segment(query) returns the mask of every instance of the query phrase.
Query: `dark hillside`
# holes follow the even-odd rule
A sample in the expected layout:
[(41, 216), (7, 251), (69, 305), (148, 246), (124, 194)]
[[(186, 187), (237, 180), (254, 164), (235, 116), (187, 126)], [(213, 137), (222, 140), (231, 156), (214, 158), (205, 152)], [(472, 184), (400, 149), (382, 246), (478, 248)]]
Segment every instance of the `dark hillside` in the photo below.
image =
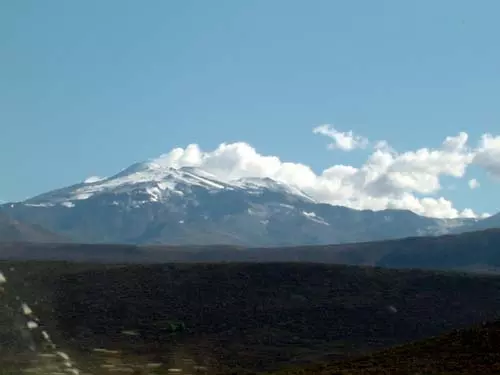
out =
[(399, 375), (414, 374), (433, 374), (437, 375), (464, 374), (500, 374), (500, 322), (479, 325), (472, 328), (454, 331), (441, 336), (392, 348), (370, 355), (351, 360), (332, 363), (326, 363), (294, 368), (291, 366), (274, 374), (284, 374), (293, 375), (304, 374), (318, 375), (391, 374)]
[[(324, 357), (337, 358), (439, 334), (448, 330), (498, 318), (500, 310), (500, 278), (476, 277), (462, 275), (309, 264), (202, 264), (194, 265), (129, 266), (124, 268), (100, 270), (64, 275), (57, 282), (56, 306), (58, 327), (68, 340), (76, 337), (80, 347), (90, 347), (97, 344), (109, 347), (123, 347), (120, 337), (123, 330), (135, 330), (140, 336), (129, 349), (142, 352), (171, 348), (172, 344), (209, 354), (213, 366), (224, 369), (239, 367), (261, 370), (296, 361), (309, 361)], [(172, 337), (171, 322), (181, 322), (185, 330)], [(82, 332), (94, 332), (85, 337)]]
[(142, 246), (111, 244), (61, 244), (20, 243), (0, 244), (0, 258), (15, 260), (29, 259), (52, 260), (65, 260), (85, 262), (124, 263), (154, 263), (177, 262), (185, 263), (200, 262), (305, 262), (376, 266), (391, 268), (409, 268), (455, 270), (483, 272), (497, 272), (500, 265), (500, 229), (489, 230), (437, 237), (418, 237), (387, 241), (353, 244), (318, 246), (264, 248), (247, 248), (221, 245), (199, 246)]
[[(1, 261), (0, 270), (6, 270), (8, 293), (2, 302), (15, 306), (14, 296), (18, 295), (32, 306), (56, 342), (83, 365), (92, 367), (100, 357), (96, 357), (95, 348), (118, 350), (123, 361), (173, 363), (181, 358), (189, 358), (215, 372), (276, 370), (285, 366), (344, 359), (479, 323), (500, 318), (500, 278), (452, 273), (438, 273), (414, 270), (398, 270), (300, 263), (229, 264), (104, 265), (61, 262), (17, 262)], [(96, 365), (94, 375), (109, 374), (101, 369)], [(4, 334), (12, 336), (12, 330), (8, 329)]]

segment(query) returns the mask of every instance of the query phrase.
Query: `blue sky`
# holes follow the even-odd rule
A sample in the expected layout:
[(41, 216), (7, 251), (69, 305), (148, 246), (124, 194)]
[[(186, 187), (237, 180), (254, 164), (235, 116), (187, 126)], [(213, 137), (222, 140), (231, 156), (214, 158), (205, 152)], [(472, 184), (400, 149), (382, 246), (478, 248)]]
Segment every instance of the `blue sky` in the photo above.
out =
[[(374, 141), (384, 139), (399, 152), (412, 151), (425, 147), (437, 148), (445, 138), (466, 131), (474, 148), (483, 133), (500, 134), (500, 50), (498, 46), (500, 1), (369, 1), (317, 1), (270, 0), (159, 1), (89, 0), (78, 2), (55, 0), (45, 2), (25, 0), (0, 3), (0, 133), (2, 141), (0, 149), (0, 201), (16, 200), (80, 181), (91, 175), (108, 176), (131, 164), (194, 143), (207, 151), (216, 149), (222, 142), (246, 142), (262, 154), (310, 166), (317, 173), (335, 164), (361, 166), (373, 151), (370, 147), (349, 152), (325, 147), (329, 140), (312, 132), (317, 125), (332, 124), (341, 132), (351, 131)], [(463, 178), (442, 177), (442, 189), (427, 195), (447, 198), (459, 209), (471, 208), (480, 213), (500, 211), (496, 192), (499, 186), (484, 169), (472, 164)], [(482, 185), (473, 191), (466, 185), (474, 177)]]

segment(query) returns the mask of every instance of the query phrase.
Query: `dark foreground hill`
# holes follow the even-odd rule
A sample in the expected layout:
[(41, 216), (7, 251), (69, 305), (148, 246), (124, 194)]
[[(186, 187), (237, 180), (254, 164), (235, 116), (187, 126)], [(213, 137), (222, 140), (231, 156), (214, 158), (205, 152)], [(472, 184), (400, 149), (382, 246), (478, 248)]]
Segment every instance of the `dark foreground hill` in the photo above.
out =
[(300, 374), (323, 375), (333, 375), (362, 374), (366, 375), (391, 374), (397, 375), (416, 374), (454, 375), (463, 374), (500, 374), (500, 322), (493, 322), (480, 325), (467, 329), (458, 330), (436, 337), (392, 348), (351, 360), (342, 361), (331, 363), (321, 363), (305, 366), (290, 367), (274, 373), (274, 375), (296, 375)]
[(386, 241), (354, 244), (319, 246), (263, 248), (246, 248), (231, 246), (145, 246), (123, 245), (49, 244), (20, 243), (0, 244), (0, 258), (16, 260), (29, 259), (48, 260), (64, 260), (90, 262), (123, 263), (212, 262), (306, 262), (375, 266), (393, 268), (410, 268), (475, 271), (480, 272), (497, 272), (500, 262), (500, 228), (482, 231), (436, 237), (417, 237)]
[(96, 265), (59, 262), (22, 262), (2, 261), (0, 267), (7, 275), (9, 296), (3, 303), (15, 303), (15, 295), (28, 302), (35, 310), (56, 342), (83, 367), (93, 368), (94, 375), (111, 373), (96, 363), (102, 360), (94, 349), (119, 350), (120, 360), (137, 363), (159, 363), (156, 374), (167, 373), (169, 366), (182, 367), (185, 359), (200, 364), (212, 373), (272, 371), (293, 364), (298, 366), (319, 361), (333, 361), (363, 354), (499, 318), (500, 306), (500, 277), (437, 273), (414, 270), (393, 270), (364, 267), (293, 263), (231, 264)]

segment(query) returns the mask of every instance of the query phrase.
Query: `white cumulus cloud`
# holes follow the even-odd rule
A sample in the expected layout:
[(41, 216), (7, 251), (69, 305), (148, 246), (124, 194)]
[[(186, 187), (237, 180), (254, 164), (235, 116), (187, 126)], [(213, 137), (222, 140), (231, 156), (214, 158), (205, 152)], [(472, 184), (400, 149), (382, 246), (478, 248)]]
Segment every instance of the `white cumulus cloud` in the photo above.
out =
[(318, 126), (313, 129), (313, 134), (320, 134), (328, 137), (333, 141), (328, 146), (329, 148), (334, 149), (339, 149), (345, 151), (351, 151), (358, 148), (365, 148), (368, 144), (368, 140), (364, 137), (355, 134), (351, 131), (346, 132), (342, 132), (337, 130), (331, 125), (326, 124)]
[(500, 136), (493, 136), (490, 134), (484, 134), (482, 137), (478, 147), (477, 147), (473, 163), (483, 168), (489, 173), (496, 178), (500, 178)]
[[(161, 166), (177, 168), (187, 166), (198, 167), (222, 180), (228, 181), (249, 177), (270, 178), (296, 186), (318, 201), (358, 209), (406, 209), (425, 216), (444, 218), (464, 218), (481, 217), (486, 214), (475, 213), (472, 209), (457, 210), (452, 202), (439, 194), (442, 190), (441, 179), (444, 176), (460, 179), (465, 177), (467, 167), (473, 163), (481, 166), (494, 175), (500, 176), (500, 138), (485, 134), (475, 150), (467, 146), (468, 135), (462, 132), (454, 136), (445, 137), (440, 147), (433, 149), (425, 148), (397, 153), (386, 141), (377, 141), (366, 161), (361, 166), (341, 165), (332, 165), (318, 173), (305, 164), (281, 161), (277, 156), (263, 155), (250, 145), (244, 142), (224, 143), (211, 151), (203, 151), (196, 143), (183, 148), (177, 148), (153, 161)], [(352, 132), (342, 133), (327, 125), (313, 129), (314, 133), (324, 134), (335, 140), (332, 147), (348, 150), (365, 146), (369, 143), (367, 139), (353, 134)], [(476, 181), (468, 184), (480, 186)]]

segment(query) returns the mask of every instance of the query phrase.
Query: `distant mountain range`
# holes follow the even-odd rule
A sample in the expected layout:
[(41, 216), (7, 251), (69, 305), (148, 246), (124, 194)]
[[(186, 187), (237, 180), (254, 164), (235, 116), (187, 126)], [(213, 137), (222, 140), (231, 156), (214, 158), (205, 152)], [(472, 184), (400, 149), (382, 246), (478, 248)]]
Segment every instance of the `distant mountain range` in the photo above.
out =
[(499, 215), (484, 220), (464, 219), (439, 219), (420, 216), (410, 211), (400, 210), (362, 211), (317, 202), (296, 187), (269, 179), (248, 178), (223, 182), (205, 171), (194, 168), (167, 168), (151, 162), (135, 164), (113, 176), (102, 180), (92, 180), (49, 192), (21, 202), (4, 204), (0, 209), (13, 219), (22, 222), (42, 226), (49, 231), (78, 242), (97, 243), (203, 245), (210, 244), (226, 244), (256, 247), (263, 246), (317, 245), (373, 241), (415, 236), (438, 235), (480, 229), (500, 227)]

